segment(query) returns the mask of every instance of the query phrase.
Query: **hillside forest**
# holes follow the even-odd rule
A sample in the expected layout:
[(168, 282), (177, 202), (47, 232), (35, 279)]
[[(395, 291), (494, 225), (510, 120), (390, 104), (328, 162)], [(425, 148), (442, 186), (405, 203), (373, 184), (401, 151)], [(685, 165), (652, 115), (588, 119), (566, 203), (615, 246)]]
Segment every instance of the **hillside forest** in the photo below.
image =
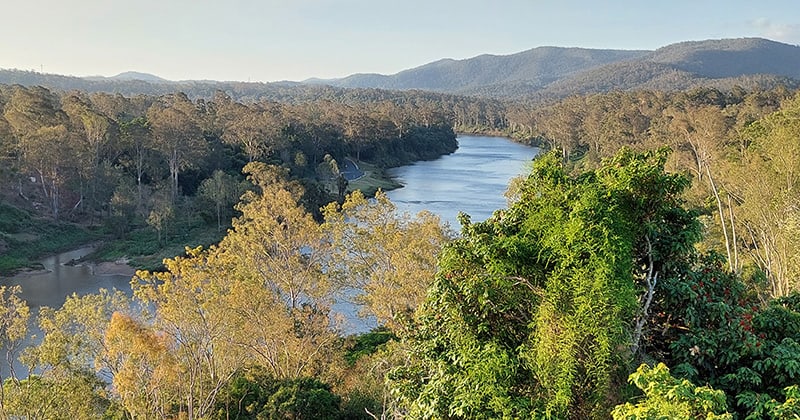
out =
[[(512, 102), (410, 91), (326, 90), (291, 100), (238, 102), (222, 92), (194, 100), (180, 93), (129, 97), (106, 93), (58, 92), (14, 85), (0, 87), (0, 147), (1, 151), (0, 268), (10, 272), (46, 253), (41, 242), (102, 241), (100, 258), (168, 253), (161, 263), (143, 264), (131, 281), (132, 295), (117, 291), (69, 297), (61, 308), (43, 308), (35, 317), (43, 336), (26, 346), (31, 312), (16, 288), (0, 287), (0, 333), (10, 369), (0, 392), (0, 417), (38, 419), (97, 418), (120, 419), (294, 419), (645, 418), (782, 419), (800, 415), (800, 328), (798, 196), (800, 177), (800, 96), (784, 88), (765, 90), (618, 91), (540, 102)], [(508, 206), (481, 223), (461, 214), (459, 235), (430, 213), (400, 214), (380, 190), (365, 192), (341, 175), (348, 160), (377, 173), (385, 168), (454, 151), (456, 131), (504, 135), (548, 149), (507, 189)], [(369, 333), (344, 337), (331, 306), (346, 295), (380, 326)], [(15, 372), (12, 359), (26, 365), (28, 372)]]

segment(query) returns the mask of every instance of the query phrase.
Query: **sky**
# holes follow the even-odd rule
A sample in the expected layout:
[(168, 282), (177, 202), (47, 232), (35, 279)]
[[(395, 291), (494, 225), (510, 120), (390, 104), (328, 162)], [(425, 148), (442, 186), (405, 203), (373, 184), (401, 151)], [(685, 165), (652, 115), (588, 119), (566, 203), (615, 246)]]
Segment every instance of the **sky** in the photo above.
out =
[(676, 42), (725, 38), (761, 37), (794, 45), (800, 44), (800, 9), (795, 0), (722, 0), (617, 1), (535, 0), (81, 0), (0, 0), (0, 68), (79, 76), (99, 75), (112, 76), (129, 70), (150, 73), (170, 80), (271, 81), (342, 77), (355, 73), (391, 74), (444, 58), (463, 59), (483, 54), (510, 54), (541, 46), (653, 50)]

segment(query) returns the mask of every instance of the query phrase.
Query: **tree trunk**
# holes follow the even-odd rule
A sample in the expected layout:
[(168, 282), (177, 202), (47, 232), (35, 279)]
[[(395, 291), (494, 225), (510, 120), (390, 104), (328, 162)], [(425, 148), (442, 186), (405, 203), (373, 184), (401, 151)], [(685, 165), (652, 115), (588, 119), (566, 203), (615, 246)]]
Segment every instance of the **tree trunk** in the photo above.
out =
[(726, 250), (729, 268), (729, 270), (733, 271), (733, 264), (731, 248), (725, 216), (722, 203), (719, 194), (712, 176), (710, 172), (709, 165), (706, 165), (706, 170), (708, 177), (710, 186), (711, 186), (718, 207), (718, 211), (725, 241)]

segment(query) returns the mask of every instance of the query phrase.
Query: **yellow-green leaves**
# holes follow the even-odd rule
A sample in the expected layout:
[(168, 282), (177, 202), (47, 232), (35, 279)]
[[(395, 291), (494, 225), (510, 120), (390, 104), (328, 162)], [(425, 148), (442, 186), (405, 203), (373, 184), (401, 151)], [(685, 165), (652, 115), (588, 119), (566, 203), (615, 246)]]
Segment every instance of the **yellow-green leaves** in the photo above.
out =
[(348, 196), (342, 206), (332, 203), (324, 209), (325, 219), (324, 229), (333, 247), (328, 270), (340, 287), (357, 291), (356, 301), (364, 306), (364, 312), (375, 316), (379, 322), (397, 331), (401, 324), (402, 317), (410, 315), (421, 303), (436, 272), (438, 254), (443, 245), (450, 239), (450, 235), (437, 216), (424, 211), (415, 217), (405, 214), (398, 214), (395, 207), (380, 190), (373, 199), (366, 199), (358, 190)]
[(698, 387), (685, 379), (680, 380), (671, 376), (668, 369), (662, 362), (652, 368), (643, 364), (629, 378), (630, 382), (642, 390), (646, 396), (637, 404), (627, 403), (615, 407), (612, 414), (614, 420), (675, 419), (731, 420), (733, 416), (726, 412), (726, 405), (725, 393), (706, 386)]
[[(0, 342), (10, 356), (9, 360), (12, 360), (22, 341), (26, 338), (27, 332), (27, 324), (30, 314), (29, 308), (26, 302), (19, 297), (21, 290), (21, 286), (0, 286)], [(10, 372), (14, 377), (14, 372), (13, 365), (9, 365)]]

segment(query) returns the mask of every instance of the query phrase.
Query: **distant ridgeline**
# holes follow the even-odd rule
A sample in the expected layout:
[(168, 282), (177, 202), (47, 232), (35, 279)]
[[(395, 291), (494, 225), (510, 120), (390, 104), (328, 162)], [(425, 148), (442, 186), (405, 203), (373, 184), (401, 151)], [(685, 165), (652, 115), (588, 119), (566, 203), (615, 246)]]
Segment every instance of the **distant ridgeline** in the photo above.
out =
[(364, 89), (419, 90), (471, 96), (546, 100), (576, 94), (599, 93), (615, 90), (650, 90), (673, 91), (704, 87), (728, 90), (735, 87), (768, 89), (780, 85), (797, 86), (800, 79), (800, 47), (758, 38), (742, 38), (683, 42), (665, 46), (654, 51), (540, 47), (510, 55), (484, 55), (462, 60), (444, 59), (391, 75), (371, 74), (356, 74), (340, 79), (310, 79), (304, 82), (253, 83), (206, 81), (169, 81), (146, 73), (127, 72), (110, 78), (98, 77), (83, 78), (16, 70), (0, 70), (0, 84), (40, 85), (59, 90), (79, 90), (89, 92), (110, 92), (131, 95), (141, 94), (158, 95), (182, 91), (192, 98), (211, 98), (216, 90), (223, 90), (235, 100), (295, 100), (299, 98), (341, 96), (341, 92), (331, 87)]

